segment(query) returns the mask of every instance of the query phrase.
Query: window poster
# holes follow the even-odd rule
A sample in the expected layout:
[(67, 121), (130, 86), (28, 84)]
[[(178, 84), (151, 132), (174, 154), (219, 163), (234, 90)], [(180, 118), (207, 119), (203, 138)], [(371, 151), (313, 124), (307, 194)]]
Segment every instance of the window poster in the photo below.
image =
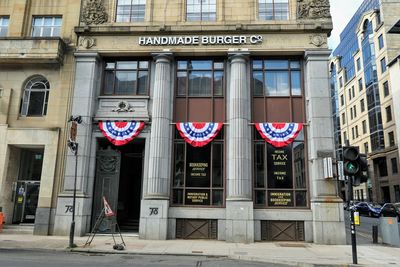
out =
[(187, 151), (186, 172), (186, 187), (203, 187), (210, 188), (210, 165), (211, 145), (207, 145), (207, 146), (199, 148), (200, 147), (195, 147), (187, 146)]
[(184, 202), (188, 205), (210, 205), (210, 190), (208, 189), (187, 189), (185, 195), (186, 201)]
[(273, 189), (293, 189), (292, 161), (292, 157), (291, 144), (283, 148), (276, 148), (269, 144), (268, 145), (267, 151), (268, 173), (268, 188)]
[(293, 191), (281, 191), (275, 190), (277, 191), (268, 191), (268, 206), (277, 207), (292, 207), (294, 206)]

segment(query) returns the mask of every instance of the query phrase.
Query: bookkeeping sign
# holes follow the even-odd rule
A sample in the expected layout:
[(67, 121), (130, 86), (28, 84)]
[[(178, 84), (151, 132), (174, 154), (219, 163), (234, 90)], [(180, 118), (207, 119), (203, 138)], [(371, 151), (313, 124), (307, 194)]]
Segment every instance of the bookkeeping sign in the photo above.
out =
[(203, 45), (205, 46), (210, 45), (255, 45), (263, 43), (263, 36), (259, 35), (227, 35), (195, 36), (159, 36), (143, 37), (139, 37), (139, 46), (185, 46), (194, 45), (198, 46)]

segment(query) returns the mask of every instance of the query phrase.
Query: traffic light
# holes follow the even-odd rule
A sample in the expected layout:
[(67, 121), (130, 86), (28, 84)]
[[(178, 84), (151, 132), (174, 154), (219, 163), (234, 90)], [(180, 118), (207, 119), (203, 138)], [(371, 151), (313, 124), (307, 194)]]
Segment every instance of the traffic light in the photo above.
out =
[(359, 151), (357, 147), (349, 146), (347, 147), (343, 147), (343, 154), (344, 162), (343, 166), (345, 175), (349, 176), (353, 176), (357, 174), (360, 170), (360, 166), (358, 162), (359, 156)]
[(364, 154), (359, 154), (359, 160), (358, 158), (359, 168), (359, 172), (354, 176), (354, 180), (353, 184), (357, 186), (368, 181), (368, 167), (367, 156)]
[(367, 156), (364, 154), (360, 154), (358, 147), (350, 146), (343, 148), (343, 155), (344, 161), (343, 166), (345, 175), (350, 176), (354, 178), (353, 185), (357, 186), (368, 181), (368, 167)]

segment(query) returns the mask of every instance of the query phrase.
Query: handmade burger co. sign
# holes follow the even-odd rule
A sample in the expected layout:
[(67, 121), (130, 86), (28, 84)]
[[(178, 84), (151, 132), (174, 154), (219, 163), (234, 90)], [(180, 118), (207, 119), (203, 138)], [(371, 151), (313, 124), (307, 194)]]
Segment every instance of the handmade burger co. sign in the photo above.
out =
[(139, 37), (139, 46), (169, 46), (192, 45), (251, 45), (255, 45), (259, 44), (263, 42), (263, 36), (259, 35), (253, 35), (249, 36), (243, 35), (227, 35), (223, 36), (217, 35), (219, 36), (161, 36), (143, 37)]

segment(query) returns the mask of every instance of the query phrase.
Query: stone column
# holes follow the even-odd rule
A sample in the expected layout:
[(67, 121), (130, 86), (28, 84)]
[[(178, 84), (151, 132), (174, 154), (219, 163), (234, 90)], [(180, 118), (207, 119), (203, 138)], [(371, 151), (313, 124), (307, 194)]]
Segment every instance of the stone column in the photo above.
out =
[(140, 238), (148, 239), (165, 240), (167, 236), (169, 197), (171, 165), (172, 137), (171, 125), (173, 117), (173, 102), (172, 69), (171, 65), (172, 53), (160, 53), (154, 55), (155, 63), (155, 76), (153, 89), (151, 130), (150, 137), (147, 185), (141, 205), (140, 234)]
[(309, 125), (307, 129), (308, 165), (309, 173), (311, 204), (313, 216), (313, 241), (318, 244), (345, 244), (346, 240), (342, 199), (337, 196), (336, 184), (336, 180), (332, 179), (324, 179), (323, 174), (323, 157), (334, 157), (335, 151), (333, 132), (332, 112), (330, 103), (329, 78), (328, 64), (329, 60), (330, 50), (310, 50), (305, 52), (305, 85), (306, 115)]
[(251, 164), (252, 160), (251, 151), (251, 127), (249, 124), (251, 121), (251, 94), (249, 86), (248, 71), (248, 53), (230, 53), (230, 68), (229, 83), (227, 93), (227, 125), (226, 129), (227, 135), (227, 184), (226, 217), (226, 240), (229, 242), (254, 242), (254, 237), (253, 205), (252, 196), (252, 177)]
[[(92, 119), (94, 115), (97, 97), (101, 83), (101, 73), (102, 71), (98, 53), (77, 52), (75, 56), (76, 63), (74, 91), (73, 91), (71, 115), (76, 116), (82, 116), (83, 123), (78, 126), (77, 137), (77, 141), (79, 145), (78, 154), (77, 183), (77, 192), (75, 218), (75, 234), (82, 235), (90, 230), (90, 221), (92, 206), (92, 197), (90, 193), (92, 191), (94, 178), (94, 172), (93, 168), (95, 159), (91, 154), (92, 138)], [(55, 235), (68, 235), (72, 216), (72, 210), (67, 208), (72, 205), (72, 200), (75, 172), (75, 157), (72, 152), (68, 149), (66, 160), (65, 175), (62, 191), (58, 197), (54, 231)]]

